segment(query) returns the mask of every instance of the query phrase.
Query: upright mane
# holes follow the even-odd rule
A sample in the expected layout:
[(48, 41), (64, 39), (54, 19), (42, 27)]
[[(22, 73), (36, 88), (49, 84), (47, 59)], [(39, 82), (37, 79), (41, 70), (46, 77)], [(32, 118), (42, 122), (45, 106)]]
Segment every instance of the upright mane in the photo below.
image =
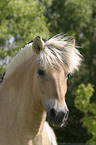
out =
[[(40, 63), (40, 64), (45, 66), (49, 65), (53, 67), (55, 65), (61, 65), (64, 69), (66, 73), (70, 73), (74, 72), (75, 69), (78, 69), (79, 64), (80, 66), (81, 59), (81, 55), (77, 49), (75, 47), (75, 42), (72, 38), (65, 35), (61, 35), (59, 34), (57, 35), (56, 35), (47, 41), (46, 42), (41, 39), (42, 42), (44, 46), (44, 49), (37, 55), (36, 56), (36, 61), (34, 62)], [(11, 61), (8, 65), (6, 71), (5, 78), (6, 78), (15, 71), (17, 67), (18, 67), (28, 59), (32, 57), (35, 53), (33, 50), (32, 46), (33, 42), (32, 42), (28, 44), (23, 48), (21, 48), (21, 49), (17, 54)]]

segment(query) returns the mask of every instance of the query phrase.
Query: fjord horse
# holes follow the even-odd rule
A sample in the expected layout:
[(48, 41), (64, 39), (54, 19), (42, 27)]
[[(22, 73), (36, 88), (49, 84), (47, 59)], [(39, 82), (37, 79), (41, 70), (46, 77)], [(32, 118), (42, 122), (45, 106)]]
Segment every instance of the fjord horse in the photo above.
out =
[(5, 76), (3, 81), (0, 87), (0, 145), (57, 145), (56, 138), (54, 133), (52, 129), (45, 120), (47, 114), (48, 122), (54, 126), (62, 127), (67, 119), (68, 117), (68, 109), (65, 100), (65, 96), (67, 89), (67, 74), (71, 72), (72, 73), (76, 68), (77, 70), (81, 60), (80, 54), (76, 48), (75, 49), (75, 44), (74, 40), (70, 39), (70, 38), (63, 35), (57, 35), (45, 42), (38, 36), (34, 38), (32, 43), (28, 44), (18, 52), (18, 53), (11, 61), (7, 67)]

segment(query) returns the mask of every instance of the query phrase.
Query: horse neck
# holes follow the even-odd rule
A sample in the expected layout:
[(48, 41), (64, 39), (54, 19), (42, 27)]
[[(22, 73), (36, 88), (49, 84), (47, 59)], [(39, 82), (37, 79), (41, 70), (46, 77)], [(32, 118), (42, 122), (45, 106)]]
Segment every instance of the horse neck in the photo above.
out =
[[(7, 96), (8, 99), (7, 100), (9, 104), (9, 113), (13, 118), (13, 119), (15, 122), (14, 117), (16, 118), (19, 133), (23, 135), (21, 136), (26, 136), (30, 138), (31, 136), (32, 138), (34, 137), (42, 131), (45, 119), (46, 119), (46, 114), (42, 106), (39, 101), (38, 99), (36, 104), (36, 99), (34, 102), (33, 97), (34, 99), (32, 92), (33, 84), (33, 80), (32, 82), (34, 75), (33, 71), (34, 69), (34, 65), (32, 68), (32, 64), (28, 64), (30, 65), (26, 65), (26, 68), (25, 65), (21, 67), (25, 71), (20, 70), (20, 68), (19, 68), (13, 73), (11, 77), (10, 77), (5, 80), (4, 81), (2, 85), (3, 85), (2, 89), (4, 93), (3, 92), (3, 96)], [(7, 114), (8, 112), (8, 108), (7, 108), (6, 112), (7, 110)], [(10, 101), (10, 102), (8, 101), (9, 99)], [(17, 114), (17, 119), (16, 117)]]

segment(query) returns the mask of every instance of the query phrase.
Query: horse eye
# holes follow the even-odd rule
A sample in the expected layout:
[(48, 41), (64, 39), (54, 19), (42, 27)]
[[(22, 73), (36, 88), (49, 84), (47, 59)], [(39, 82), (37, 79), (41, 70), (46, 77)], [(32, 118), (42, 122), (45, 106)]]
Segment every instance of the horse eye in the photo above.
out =
[(38, 70), (38, 75), (41, 76), (45, 76), (45, 71), (41, 69)]

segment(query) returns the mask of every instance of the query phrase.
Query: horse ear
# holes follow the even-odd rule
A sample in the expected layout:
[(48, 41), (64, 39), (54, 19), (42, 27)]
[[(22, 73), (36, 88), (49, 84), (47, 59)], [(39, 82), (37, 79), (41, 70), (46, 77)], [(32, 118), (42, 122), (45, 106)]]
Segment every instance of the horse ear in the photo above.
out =
[(38, 54), (40, 53), (40, 51), (44, 49), (44, 46), (42, 41), (40, 37), (38, 36), (36, 36), (33, 40), (32, 47), (33, 51)]

